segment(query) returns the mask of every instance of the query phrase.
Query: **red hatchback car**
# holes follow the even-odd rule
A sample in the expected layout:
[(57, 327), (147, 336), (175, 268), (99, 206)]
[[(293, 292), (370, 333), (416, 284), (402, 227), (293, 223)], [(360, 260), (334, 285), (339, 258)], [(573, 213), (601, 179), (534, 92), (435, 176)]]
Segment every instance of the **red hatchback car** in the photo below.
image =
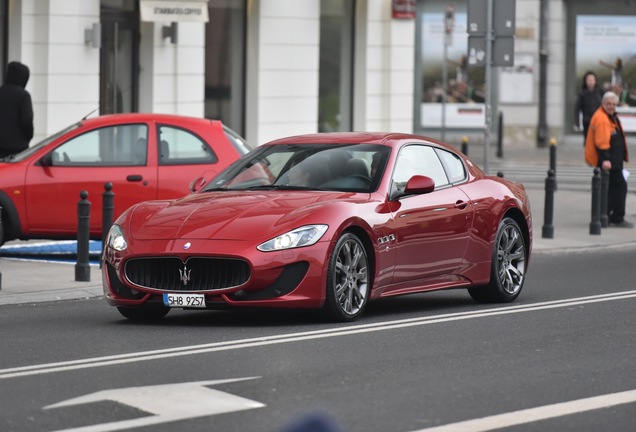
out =
[(86, 190), (91, 203), (90, 232), (92, 238), (101, 239), (102, 223), (102, 197), (107, 181), (113, 184), (115, 218), (132, 205), (142, 201), (157, 199), (173, 199), (190, 193), (189, 186), (195, 177), (211, 178), (251, 149), (241, 137), (218, 121), (206, 119), (173, 115), (129, 113), (102, 116), (81, 121), (16, 155), (0, 160), (0, 202), (4, 232), (4, 240), (37, 238), (58, 239), (77, 239), (77, 206), (81, 191)]
[(354, 320), (362, 313), (368, 301), (384, 297), (439, 289), (464, 288), (479, 302), (511, 302), (518, 296), (524, 283), (532, 245), (532, 222), (528, 197), (523, 185), (498, 177), (488, 176), (469, 159), (446, 144), (415, 135), (368, 133), (334, 133), (290, 137), (262, 145), (225, 170), (197, 192), (176, 200), (162, 200), (140, 203), (128, 209), (113, 225), (106, 240), (102, 269), (105, 299), (129, 319), (160, 319), (173, 308), (267, 307), (320, 308), (331, 318), (344, 321)]

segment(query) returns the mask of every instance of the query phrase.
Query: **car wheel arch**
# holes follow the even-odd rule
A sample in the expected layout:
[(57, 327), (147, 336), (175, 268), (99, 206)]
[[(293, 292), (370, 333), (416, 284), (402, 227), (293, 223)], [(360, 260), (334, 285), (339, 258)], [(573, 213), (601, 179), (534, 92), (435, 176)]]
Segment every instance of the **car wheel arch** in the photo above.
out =
[(2, 221), (4, 233), (2, 242), (18, 238), (22, 235), (20, 221), (17, 209), (14, 203), (4, 191), (0, 191), (0, 207), (2, 207)]
[(526, 266), (527, 266), (530, 255), (531, 246), (529, 229), (527, 221), (524, 216), (521, 210), (515, 207), (511, 207), (513, 208), (508, 209), (501, 219), (502, 220), (507, 217), (511, 218), (517, 223), (521, 230), (523, 235), (526, 250), (527, 260)]

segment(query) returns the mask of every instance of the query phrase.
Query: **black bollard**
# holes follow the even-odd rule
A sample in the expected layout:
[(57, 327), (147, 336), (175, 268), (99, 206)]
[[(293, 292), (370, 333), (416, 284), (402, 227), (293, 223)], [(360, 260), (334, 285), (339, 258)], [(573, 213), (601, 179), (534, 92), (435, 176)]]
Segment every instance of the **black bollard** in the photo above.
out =
[(468, 155), (468, 137), (466, 136), (464, 136), (462, 140), (461, 147), (461, 152), (466, 155)]
[(608, 205), (609, 174), (609, 170), (601, 170), (601, 179), (600, 202), (600, 222), (602, 227), (605, 228), (609, 226)]
[(497, 151), (496, 156), (499, 158), (503, 158), (503, 112), (500, 111), (498, 114), (498, 128), (497, 147)]
[(592, 189), (591, 220), (589, 230), (589, 234), (594, 235), (601, 234), (600, 209), (601, 181), (600, 169), (598, 167), (594, 169), (594, 174), (592, 178)]
[(90, 207), (91, 203), (88, 200), (88, 192), (84, 190), (80, 192), (80, 200), (78, 203), (78, 223), (77, 246), (77, 262), (75, 266), (75, 281), (90, 281), (89, 247), (90, 229), (89, 223), (90, 217)]
[(551, 138), (549, 144), (549, 169), (555, 172), (555, 184), (554, 188), (555, 192), (557, 190), (556, 175), (556, 164), (557, 148), (556, 143), (557, 143), (555, 138)]
[(548, 170), (545, 182), (545, 191), (544, 214), (544, 224), (542, 228), (542, 238), (553, 238), (554, 236), (553, 216), (554, 210), (554, 192), (556, 188), (555, 170)]
[[(104, 186), (105, 191), (102, 195), (103, 199), (102, 231), (102, 244), (101, 253), (103, 254), (106, 238), (111, 226), (112, 226), (114, 215), (114, 194), (112, 191), (113, 186), (111, 182), (107, 182)], [(100, 268), (101, 266), (101, 258), (100, 260)]]

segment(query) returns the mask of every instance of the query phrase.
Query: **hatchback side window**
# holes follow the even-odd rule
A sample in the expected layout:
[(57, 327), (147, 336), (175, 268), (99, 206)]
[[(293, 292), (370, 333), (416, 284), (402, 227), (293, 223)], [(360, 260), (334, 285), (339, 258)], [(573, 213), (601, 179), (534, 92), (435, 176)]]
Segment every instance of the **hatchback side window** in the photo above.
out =
[(56, 148), (52, 154), (52, 166), (141, 166), (146, 164), (148, 130), (146, 125), (140, 124), (120, 125), (92, 130), (75, 137)]
[(217, 163), (218, 158), (209, 145), (197, 136), (188, 131), (170, 126), (161, 125), (158, 127), (159, 139), (159, 165), (199, 164)]

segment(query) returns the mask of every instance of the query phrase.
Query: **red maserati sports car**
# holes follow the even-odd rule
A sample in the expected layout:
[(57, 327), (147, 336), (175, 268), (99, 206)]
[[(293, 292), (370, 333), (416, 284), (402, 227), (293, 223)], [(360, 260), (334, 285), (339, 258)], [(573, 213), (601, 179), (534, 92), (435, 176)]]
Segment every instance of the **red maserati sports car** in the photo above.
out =
[(157, 200), (140, 203), (128, 209), (114, 224), (107, 237), (102, 266), (103, 286), (106, 300), (126, 318), (144, 320), (163, 318), (172, 308), (207, 309), (239, 307), (319, 308), (331, 319), (348, 322), (360, 316), (369, 300), (423, 291), (464, 287), (477, 302), (511, 302), (519, 295), (524, 283), (531, 253), (532, 229), (529, 201), (523, 185), (487, 175), (462, 153), (440, 142), (417, 135), (345, 132), (297, 136), (272, 141), (255, 149), (208, 182), (192, 182), (193, 193), (177, 200)]
[(4, 227), (4, 240), (38, 238), (61, 239), (77, 239), (77, 205), (82, 190), (87, 190), (91, 204), (90, 229), (92, 238), (101, 239), (102, 225), (102, 196), (106, 182), (113, 184), (115, 217), (133, 204), (152, 199), (171, 199), (188, 195), (191, 180), (199, 175), (210, 179), (251, 149), (238, 135), (218, 121), (174, 115), (129, 113), (102, 116), (82, 120), (18, 154), (0, 160), (0, 205), (2, 209), (2, 225), (0, 229), (0, 245)]

